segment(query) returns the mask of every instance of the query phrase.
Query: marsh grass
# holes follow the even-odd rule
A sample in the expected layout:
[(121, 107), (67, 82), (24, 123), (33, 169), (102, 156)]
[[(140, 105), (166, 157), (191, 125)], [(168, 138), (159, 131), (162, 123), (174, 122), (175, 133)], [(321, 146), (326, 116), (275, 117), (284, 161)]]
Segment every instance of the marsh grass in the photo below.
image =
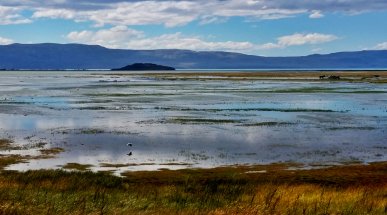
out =
[(294, 108), (208, 108), (204, 109), (194, 108), (189, 108), (169, 107), (155, 107), (156, 110), (173, 111), (195, 111), (202, 112), (200, 111), (207, 112), (220, 112), (224, 111), (245, 112), (252, 111), (273, 112), (330, 112), (338, 112), (333, 110), (327, 109), (314, 109)]
[(12, 147), (11, 143), (13, 143), (13, 141), (9, 139), (0, 139), (0, 150), (8, 150), (12, 149)]
[[(0, 174), (0, 214), (344, 214), (385, 214), (387, 209), (387, 163), (375, 163), (370, 165), (363, 165), (341, 166), (324, 169), (290, 171), (285, 169), (290, 165), (279, 164), (251, 167), (241, 166), (204, 169), (167, 170), (147, 172), (127, 172), (121, 177), (113, 176), (107, 173), (77, 172), (70, 172), (59, 170), (43, 170), (22, 172), (6, 171)], [(261, 173), (252, 173), (257, 170)]]
[(42, 154), (49, 155), (58, 154), (65, 151), (63, 148), (55, 147), (56, 148), (43, 149), (39, 150)]
[(90, 94), (85, 94), (85, 96), (96, 97), (133, 97), (150, 96), (174, 96), (178, 94), (174, 94), (158, 93), (143, 93), (139, 94), (131, 93), (133, 94), (121, 93), (110, 93), (112, 94), (106, 93), (94, 93)]
[(81, 171), (85, 171), (90, 170), (88, 169), (94, 165), (85, 164), (73, 163), (68, 163), (62, 166), (63, 169), (74, 170)]
[(54, 147), (56, 148), (42, 149), (38, 151), (40, 151), (42, 155), (47, 156), (54, 156), (61, 153), (65, 151), (64, 149), (59, 147)]
[(15, 144), (13, 140), (9, 139), (0, 139), (0, 151), (3, 150), (24, 150), (40, 148), (44, 147), (47, 143), (43, 142), (36, 142), (23, 145), (21, 145)]
[(107, 132), (101, 129), (82, 129), (78, 132), (81, 134), (98, 134), (105, 133)]
[(191, 118), (179, 117), (175, 117), (177, 118), (172, 118), (167, 120), (166, 119), (164, 123), (168, 123), (187, 124), (223, 124), (236, 123), (240, 123), (241, 121), (242, 120), (226, 119), (218, 119), (200, 118)]
[(155, 165), (155, 163), (132, 163), (118, 164), (104, 163), (100, 163), (100, 167), (110, 167), (114, 168), (127, 167), (136, 166), (140, 166)]
[(344, 126), (342, 127), (331, 127), (326, 129), (329, 130), (333, 130), (331, 131), (338, 130), (373, 130), (377, 129), (375, 127), (367, 126), (359, 127), (361, 126)]
[[(13, 164), (22, 163), (28, 163), (29, 160), (40, 159), (45, 159), (54, 158), (56, 155), (66, 151), (62, 148), (57, 147), (53, 148), (44, 148), (48, 143), (39, 141), (33, 142), (28, 144), (22, 145), (15, 144), (13, 140), (9, 139), (0, 139), (0, 151), (13, 151), (13, 154), (0, 154), (0, 173), (6, 167)], [(33, 155), (22, 155), (18, 153), (18, 150), (31, 150), (38, 150), (41, 154), (32, 156)], [(32, 137), (27, 137), (28, 140)]]
[(286, 122), (279, 122), (269, 121), (267, 122), (262, 122), (248, 123), (240, 125), (241, 126), (253, 127), (255, 126), (259, 127), (260, 126), (268, 126), (266, 127), (273, 126), (281, 126), (294, 125), (294, 123)]
[(24, 156), (18, 155), (0, 155), (0, 173), (6, 167), (10, 165), (25, 162), (27, 162), (27, 160)]

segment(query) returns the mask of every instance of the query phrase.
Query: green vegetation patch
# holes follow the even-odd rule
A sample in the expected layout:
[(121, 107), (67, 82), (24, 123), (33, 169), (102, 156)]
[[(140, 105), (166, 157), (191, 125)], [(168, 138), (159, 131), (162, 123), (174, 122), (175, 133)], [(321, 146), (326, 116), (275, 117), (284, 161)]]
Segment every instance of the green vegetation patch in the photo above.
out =
[(94, 93), (90, 94), (85, 94), (86, 96), (99, 97), (133, 97), (150, 96), (170, 96), (179, 95), (177, 94), (158, 93), (135, 93), (131, 94), (125, 93)]
[(40, 148), (44, 147), (47, 143), (45, 142), (36, 142), (23, 145), (16, 145), (12, 143), (14, 143), (13, 140), (5, 139), (0, 139), (0, 150), (24, 150)]
[(273, 126), (282, 126), (291, 125), (294, 123), (284, 122), (257, 122), (255, 123), (248, 123), (240, 125), (241, 126), (268, 126), (266, 127)]
[(26, 162), (27, 159), (24, 157), (20, 155), (0, 155), (0, 173), (6, 167), (10, 165), (19, 163)]
[(365, 126), (361, 127), (355, 126), (344, 126), (342, 127), (331, 127), (327, 129), (329, 130), (333, 130), (331, 131), (336, 130), (375, 130), (376, 128), (377, 127)]
[(93, 128), (91, 129), (82, 129), (78, 132), (81, 134), (97, 134), (106, 133), (104, 130), (100, 129)]
[(85, 164), (73, 163), (72, 163), (68, 163), (61, 167), (64, 169), (72, 170), (85, 171), (90, 170), (88, 169), (94, 165)]
[[(13, 164), (22, 163), (28, 162), (28, 160), (39, 159), (47, 159), (52, 158), (56, 155), (64, 151), (64, 149), (60, 148), (50, 148), (48, 149), (40, 149), (41, 155), (36, 156), (26, 155), (15, 154), (5, 155), (1, 155), (0, 153), (0, 170), (2, 170), (6, 167)], [(29, 149), (28, 147), (26, 148), (21, 147), (5, 146), (6, 150), (14, 150)], [(5, 142), (11, 142), (10, 140), (6, 141), (2, 140), (3, 144)]]
[(171, 118), (173, 119), (169, 119), (165, 120), (165, 123), (169, 123), (188, 124), (224, 124), (237, 123), (241, 123), (241, 120), (229, 119), (218, 119), (200, 118)]
[(56, 148), (43, 149), (39, 150), (42, 154), (43, 155), (49, 156), (53, 156), (61, 153), (65, 151), (64, 149), (59, 147), (54, 147)]
[(189, 108), (169, 107), (156, 107), (154, 108), (158, 110), (173, 111), (198, 111), (211, 112), (232, 111), (238, 112), (249, 111), (258, 111), (279, 112), (336, 112), (336, 111), (328, 109), (315, 109), (295, 108), (223, 108), (225, 109), (219, 108), (207, 108), (203, 109), (195, 108)]
[(100, 167), (107, 167), (118, 168), (123, 167), (138, 166), (154, 165), (157, 165), (154, 163), (133, 163), (119, 164), (103, 163), (102, 164), (101, 162)]
[(0, 139), (0, 150), (12, 150), (13, 148), (12, 144), (10, 144), (14, 142), (13, 141), (9, 139)]

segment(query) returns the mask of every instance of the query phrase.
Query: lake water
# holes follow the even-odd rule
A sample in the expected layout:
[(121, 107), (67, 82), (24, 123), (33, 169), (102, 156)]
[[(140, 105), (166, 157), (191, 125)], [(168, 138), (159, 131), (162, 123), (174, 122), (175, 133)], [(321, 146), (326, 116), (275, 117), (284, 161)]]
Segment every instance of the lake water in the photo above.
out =
[[(38, 143), (45, 143), (44, 148), (60, 147), (66, 150), (51, 159), (33, 159), (28, 162), (9, 166), (8, 169), (20, 170), (50, 168), (59, 168), (67, 163), (93, 164), (92, 170), (113, 170), (119, 172), (129, 170), (153, 170), (163, 168), (173, 169), (233, 165), (267, 164), (277, 162), (289, 162), (302, 163), (307, 167), (359, 162), (385, 161), (387, 157), (387, 84), (339, 82), (283, 80), (173, 79), (163, 79), (140, 73), (109, 74), (105, 71), (65, 72), (0, 72), (0, 138), (14, 139), (14, 144), (26, 147), (21, 150), (2, 150), (0, 154), (39, 155), (39, 147), (27, 147)], [(108, 164), (120, 164), (120, 167), (106, 167)]]

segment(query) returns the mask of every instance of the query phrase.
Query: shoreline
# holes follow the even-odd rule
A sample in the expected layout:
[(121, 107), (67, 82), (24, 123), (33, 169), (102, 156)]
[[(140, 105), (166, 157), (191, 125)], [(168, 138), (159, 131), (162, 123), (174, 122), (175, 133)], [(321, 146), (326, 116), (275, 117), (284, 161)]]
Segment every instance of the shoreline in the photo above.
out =
[[(369, 68), (339, 69), (341, 68), (333, 69), (330, 68), (326, 69), (319, 69), (321, 68), (311, 69), (306, 68), (304, 69), (300, 68), (288, 69), (283, 68), (263, 69), (256, 68), (248, 69), (189, 69), (183, 69), (175, 68), (177, 69), (172, 71), (177, 73), (182, 72), (201, 72), (205, 73), (213, 71), (216, 72), (223, 72), (221, 71), (230, 72), (243, 72), (241, 73), (248, 72), (387, 72), (387, 68)], [(121, 72), (119, 71), (126, 72), (168, 72), (172, 72), (168, 70), (126, 70), (104, 69), (0, 69), (0, 72), (10, 72), (27, 71), (36, 72), (43, 71), (41, 72), (49, 71), (53, 72), (57, 71), (62, 72), (73, 72), (71, 71), (80, 72), (91, 72), (95, 71), (110, 72)]]

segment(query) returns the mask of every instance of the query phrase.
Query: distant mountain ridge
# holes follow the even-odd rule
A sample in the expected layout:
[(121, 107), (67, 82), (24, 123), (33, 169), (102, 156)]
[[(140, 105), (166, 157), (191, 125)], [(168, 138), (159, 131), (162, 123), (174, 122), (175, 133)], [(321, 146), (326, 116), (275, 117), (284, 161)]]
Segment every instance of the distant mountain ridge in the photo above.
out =
[(179, 69), (299, 69), (303, 68), (308, 69), (316, 69), (341, 68), (350, 69), (373, 68), (387, 68), (387, 50), (343, 52), (321, 55), (317, 54), (305, 56), (291, 57), (265, 57), (228, 52), (212, 51), (198, 51), (167, 49), (155, 50), (136, 50), (110, 49), (96, 45), (70, 44), (62, 44), (45, 43), (41, 44), (22, 44), (0, 45), (0, 69), (42, 69), (46, 70), (50, 69), (106, 69), (119, 68), (129, 64), (144, 62), (170, 66)]

